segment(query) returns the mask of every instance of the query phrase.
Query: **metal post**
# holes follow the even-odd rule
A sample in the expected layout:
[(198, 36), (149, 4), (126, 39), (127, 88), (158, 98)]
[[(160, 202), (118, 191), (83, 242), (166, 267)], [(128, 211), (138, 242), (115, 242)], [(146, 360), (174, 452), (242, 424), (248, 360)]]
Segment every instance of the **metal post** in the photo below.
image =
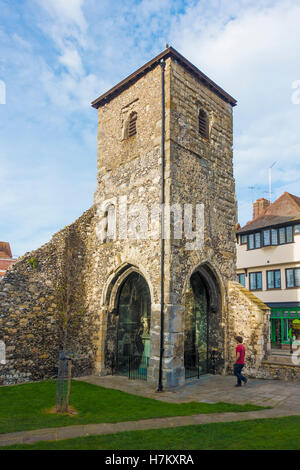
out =
[(164, 222), (165, 224), (164, 215), (165, 193), (165, 62), (163, 58), (160, 62), (161, 68), (161, 84), (162, 88), (161, 90), (162, 94), (161, 109), (162, 120), (161, 143), (161, 180), (162, 178), (161, 187), (161, 209), (162, 207), (161, 216), (161, 312), (160, 351), (159, 372), (159, 376), (158, 387), (157, 391), (160, 392), (163, 390), (162, 377), (162, 364), (164, 349), (164, 258), (165, 254), (164, 237)]
[(72, 362), (70, 358), (67, 360), (68, 368), (68, 380), (67, 395), (66, 400), (65, 411), (68, 411), (69, 405), (70, 392), (71, 386), (71, 378)]

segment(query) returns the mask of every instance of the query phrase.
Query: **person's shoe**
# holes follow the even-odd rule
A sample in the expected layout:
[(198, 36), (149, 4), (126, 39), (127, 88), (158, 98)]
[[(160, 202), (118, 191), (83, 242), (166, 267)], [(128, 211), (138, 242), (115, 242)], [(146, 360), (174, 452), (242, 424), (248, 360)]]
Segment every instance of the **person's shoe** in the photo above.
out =
[(248, 379), (246, 379), (245, 383), (244, 381), (244, 385), (245, 387), (248, 383)]
[(241, 384), (236, 384), (235, 387), (241, 387)]

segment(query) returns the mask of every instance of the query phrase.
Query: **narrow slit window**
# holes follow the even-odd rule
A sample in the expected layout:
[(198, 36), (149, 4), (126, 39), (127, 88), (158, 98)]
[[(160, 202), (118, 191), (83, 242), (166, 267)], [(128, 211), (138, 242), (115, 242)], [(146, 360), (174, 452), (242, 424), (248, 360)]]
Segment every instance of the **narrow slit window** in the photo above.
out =
[(199, 134), (203, 137), (207, 139), (209, 138), (209, 124), (207, 112), (202, 109), (199, 111)]
[(136, 128), (137, 114), (136, 112), (132, 112), (130, 115), (128, 125), (128, 137), (130, 137), (136, 134)]

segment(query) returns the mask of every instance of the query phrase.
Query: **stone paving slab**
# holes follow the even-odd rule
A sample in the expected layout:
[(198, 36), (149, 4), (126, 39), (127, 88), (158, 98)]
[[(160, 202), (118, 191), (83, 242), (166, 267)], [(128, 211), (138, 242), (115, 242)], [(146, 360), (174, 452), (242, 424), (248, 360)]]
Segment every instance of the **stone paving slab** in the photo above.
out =
[[(56, 441), (85, 436), (112, 434), (119, 432), (141, 430), (164, 428), (212, 423), (229, 422), (282, 417), (290, 415), (289, 411), (282, 409), (273, 409), (271, 410), (265, 410), (249, 412), (243, 412), (237, 413), (233, 412), (223, 413), (203, 414), (165, 418), (161, 418), (115, 423), (104, 423), (83, 425), (55, 428), (50, 428), (31, 431), (26, 431), (0, 435), (0, 446), (7, 446), (15, 444), (32, 444), (41, 441)], [(293, 413), (293, 415), (300, 415), (300, 411)]]
[(126, 377), (116, 376), (106, 376), (102, 377), (96, 376), (81, 377), (76, 379), (104, 387), (121, 390), (125, 392), (172, 403), (182, 403), (191, 401), (210, 402), (225, 402), (239, 404), (249, 403), (257, 405), (278, 407), (279, 406), (294, 411), (300, 411), (300, 381), (289, 382), (276, 380), (257, 379), (249, 380), (248, 384), (239, 388), (234, 387), (236, 380), (234, 376), (224, 376), (207, 374), (198, 380), (188, 382), (184, 385), (178, 388), (157, 393), (154, 386), (144, 381), (138, 381), (130, 380)]

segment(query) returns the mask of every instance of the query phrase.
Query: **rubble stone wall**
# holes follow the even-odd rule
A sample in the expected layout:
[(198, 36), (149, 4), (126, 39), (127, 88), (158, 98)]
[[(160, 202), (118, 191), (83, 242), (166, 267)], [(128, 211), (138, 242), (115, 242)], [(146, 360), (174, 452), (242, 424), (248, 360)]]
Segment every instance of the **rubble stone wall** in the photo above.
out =
[[(88, 282), (92, 267), (93, 238), (89, 238), (93, 224), (95, 210), (93, 206), (75, 222), (53, 236), (50, 242), (38, 249), (21, 257), (8, 271), (0, 283), (0, 340), (4, 341), (6, 350), (6, 361), (0, 365), (0, 383), (7, 384), (55, 377), (57, 373), (58, 352), (63, 346), (72, 351), (74, 356), (73, 367), (73, 375), (81, 375), (93, 370), (95, 350), (93, 343), (94, 329), (94, 312), (89, 307), (88, 299), (90, 287)], [(66, 321), (68, 321), (69, 334), (66, 339), (64, 334)]]
[(227, 372), (232, 373), (235, 360), (235, 349), (237, 344), (235, 340), (235, 336), (242, 336), (244, 340), (243, 343), (246, 349), (245, 364), (245, 372), (251, 376), (257, 376), (257, 371), (270, 350), (270, 309), (259, 299), (254, 294), (237, 282), (230, 282), (228, 291), (229, 305), (229, 320), (227, 324), (228, 336), (228, 347), (229, 355), (228, 368)]

